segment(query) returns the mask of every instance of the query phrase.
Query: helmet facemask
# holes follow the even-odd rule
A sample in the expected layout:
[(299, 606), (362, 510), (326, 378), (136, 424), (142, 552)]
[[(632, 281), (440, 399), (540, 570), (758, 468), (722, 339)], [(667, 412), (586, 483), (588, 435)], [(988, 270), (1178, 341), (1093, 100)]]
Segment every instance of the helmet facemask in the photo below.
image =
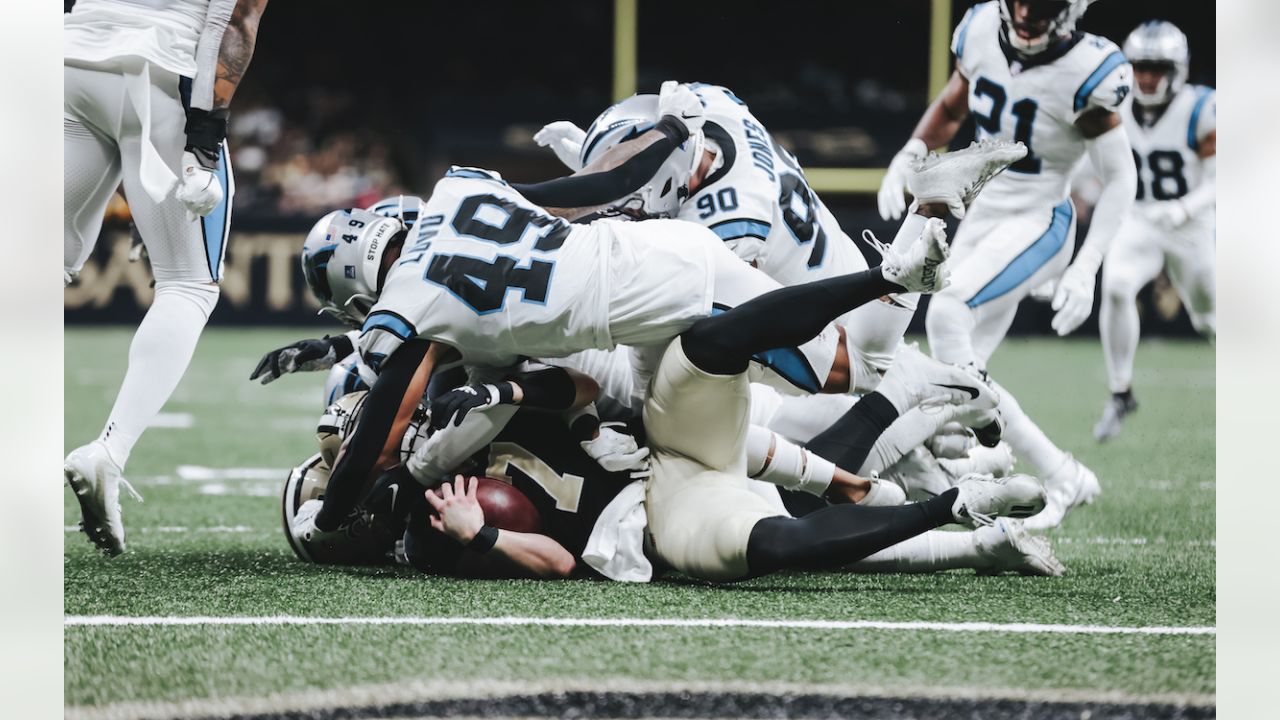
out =
[[(1031, 7), (1030, 18), (1024, 22), (1015, 20), (1014, 0), (1000, 0), (998, 4), (1004, 37), (1014, 50), (1025, 56), (1033, 56), (1046, 50), (1059, 40), (1069, 37), (1092, 0), (1022, 0)], [(1045, 26), (1043, 32), (1033, 37), (1024, 38), (1018, 32), (1019, 28), (1027, 29), (1027, 25), (1041, 25)]]

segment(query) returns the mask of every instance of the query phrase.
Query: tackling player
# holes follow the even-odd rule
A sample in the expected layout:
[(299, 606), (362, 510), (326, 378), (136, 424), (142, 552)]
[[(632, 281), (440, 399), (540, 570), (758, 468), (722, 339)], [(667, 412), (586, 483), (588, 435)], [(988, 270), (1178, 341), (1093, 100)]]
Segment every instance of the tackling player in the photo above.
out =
[(1134, 66), (1135, 83), (1132, 117), (1125, 122), (1139, 176), (1135, 205), (1121, 226), (1102, 272), (1101, 335), (1112, 395), (1094, 429), (1095, 438), (1102, 442), (1118, 434), (1125, 416), (1138, 408), (1131, 387), (1134, 360), (1140, 333), (1136, 297), (1141, 288), (1154, 279), (1164, 264), (1195, 328), (1213, 340), (1215, 333), (1215, 285), (1216, 93), (1210, 88), (1186, 84), (1189, 56), (1187, 37), (1170, 22), (1152, 21), (1140, 25), (1125, 39), (1124, 52)]
[(71, 283), (96, 244), (109, 198), (122, 181), (135, 223), (148, 252), (155, 279), (155, 298), (133, 338), (126, 375), (100, 438), (69, 453), (63, 471), (81, 506), (84, 533), (109, 556), (126, 550), (119, 501), (120, 486), (142, 500), (121, 475), (134, 445), (170, 396), (186, 370), (204, 326), (218, 299), (234, 188), (225, 140), (229, 104), (252, 58), (258, 25), (268, 0), (172, 0), (166, 3), (119, 0), (79, 0), (64, 20), (64, 283)]
[[(885, 219), (902, 215), (907, 167), (931, 147), (945, 146), (970, 114), (976, 121), (978, 136), (1019, 140), (1027, 145), (1029, 154), (993, 180), (969, 209), (954, 238), (953, 285), (933, 298), (927, 312), (927, 331), (934, 356), (946, 362), (984, 367), (1011, 324), (1019, 302), (1038, 286), (1057, 278), (1052, 327), (1062, 336), (1076, 329), (1092, 312), (1095, 277), (1121, 221), (1133, 203), (1137, 178), (1119, 112), (1130, 90), (1132, 70), (1123, 53), (1109, 40), (1074, 30), (1091, 0), (996, 0), (971, 7), (957, 27), (951, 43), (957, 66), (941, 95), (927, 109), (906, 146), (894, 157), (879, 193), (880, 212)], [(1069, 510), (1101, 493), (1094, 472), (1053, 444), (1003, 388), (1001, 410), (1008, 424), (1004, 435), (1019, 457), (1029, 462), (1044, 481), (1049, 494), (1049, 508), (1027, 524), (1039, 528), (1057, 526)], [(1072, 261), (1076, 220), (1068, 189), (1070, 173), (1087, 152), (1104, 182), (1087, 237)]]

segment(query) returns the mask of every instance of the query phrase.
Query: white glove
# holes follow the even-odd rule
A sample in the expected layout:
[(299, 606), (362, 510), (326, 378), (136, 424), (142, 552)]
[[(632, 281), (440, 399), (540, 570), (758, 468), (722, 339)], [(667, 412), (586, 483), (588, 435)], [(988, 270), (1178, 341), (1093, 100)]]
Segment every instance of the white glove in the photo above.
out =
[(323, 506), (323, 501), (319, 499), (312, 499), (303, 503), (296, 512), (293, 524), (290, 528), (290, 532), (294, 540), (300, 543), (324, 542), (344, 535), (343, 531), (326, 532), (317, 528), (315, 524), (315, 517)]
[(1158, 227), (1168, 230), (1174, 229), (1182, 225), (1189, 219), (1189, 215), (1184, 204), (1179, 200), (1154, 203), (1144, 211), (1147, 220)]
[(194, 154), (184, 151), (182, 158), (181, 178), (174, 195), (186, 208), (189, 214), (187, 219), (194, 221), (194, 216), (204, 217), (213, 211), (223, 200), (223, 190), (215, 174), (201, 166)]
[(533, 136), (533, 140), (541, 147), (550, 147), (564, 165), (575, 172), (582, 169), (580, 158), (582, 146), (586, 136), (586, 132), (570, 121), (556, 121), (545, 126)]
[(883, 180), (877, 196), (879, 212), (883, 220), (899, 219), (906, 209), (905, 193), (907, 186), (907, 179), (911, 172), (911, 164), (927, 155), (928, 150), (923, 141), (918, 138), (911, 138), (893, 158)]
[(662, 84), (659, 95), (658, 114), (659, 118), (669, 115), (673, 116), (683, 123), (691, 136), (700, 130), (705, 122), (705, 108), (702, 101), (694, 91), (687, 86), (670, 80)]
[(606, 471), (611, 472), (647, 470), (650, 451), (648, 447), (639, 447), (633, 436), (613, 430), (622, 423), (605, 423), (600, 426), (598, 436), (594, 439), (580, 443), (584, 451), (590, 456)]
[(1050, 324), (1060, 337), (1069, 334), (1081, 325), (1090, 315), (1092, 310), (1096, 277), (1101, 261), (1096, 252), (1088, 248), (1082, 248), (1078, 257), (1066, 270), (1059, 281), (1051, 306), (1056, 313)]

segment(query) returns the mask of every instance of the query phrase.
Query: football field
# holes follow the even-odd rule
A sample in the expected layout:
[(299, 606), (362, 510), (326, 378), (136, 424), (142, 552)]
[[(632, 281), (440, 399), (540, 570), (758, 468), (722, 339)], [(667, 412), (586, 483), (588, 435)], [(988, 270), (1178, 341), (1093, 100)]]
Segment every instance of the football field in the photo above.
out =
[[(398, 568), (323, 568), (297, 562), (282, 535), (279, 492), (289, 468), (314, 452), (323, 374), (287, 377), (265, 388), (246, 380), (262, 352), (315, 332), (311, 330), (208, 329), (185, 378), (155, 426), (136, 446), (126, 474), (146, 503), (122, 498), (129, 553), (113, 559), (103, 558), (77, 530), (79, 507), (65, 488), (65, 704), (73, 717), (407, 717), (459, 714), (715, 717), (735, 702), (736, 714), (824, 716), (853, 713), (855, 697), (922, 703), (919, 717), (970, 717), (957, 703), (988, 697), (1028, 699), (1042, 708), (1109, 718), (1108, 707), (1135, 717), (1211, 716), (1215, 686), (1215, 397), (1213, 348), (1200, 341), (1143, 342), (1134, 383), (1141, 408), (1118, 438), (1100, 447), (1090, 433), (1107, 393), (1101, 352), (1097, 340), (1011, 339), (998, 351), (989, 369), (1052, 438), (1096, 470), (1105, 492), (1096, 504), (1077, 511), (1051, 537), (1068, 574), (1063, 578), (979, 577), (968, 571), (931, 575), (785, 574), (722, 587), (673, 577), (645, 586), (586, 581), (464, 581), (429, 578)], [(66, 329), (66, 442), (68, 451), (98, 434), (122, 377), (132, 328)]]

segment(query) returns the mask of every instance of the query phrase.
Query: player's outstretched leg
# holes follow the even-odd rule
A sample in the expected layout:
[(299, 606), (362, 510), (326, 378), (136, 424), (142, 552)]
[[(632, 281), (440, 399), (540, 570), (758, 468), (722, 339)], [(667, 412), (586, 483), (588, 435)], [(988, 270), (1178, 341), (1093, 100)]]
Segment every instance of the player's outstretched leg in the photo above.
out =
[(957, 569), (973, 569), (980, 575), (991, 575), (1009, 572), (1030, 575), (1057, 577), (1064, 574), (1066, 567), (1056, 558), (1048, 539), (1030, 534), (1018, 519), (999, 518), (993, 525), (983, 526), (972, 532), (930, 531), (878, 552), (854, 564), (850, 569), (856, 572), (896, 573), (915, 573), (936, 572)]
[(917, 535), (953, 522), (973, 527), (992, 524), (995, 517), (1024, 517), (1039, 511), (1044, 505), (1044, 489), (1035, 479), (1023, 474), (999, 480), (970, 476), (949, 490), (925, 502), (894, 507), (866, 507), (851, 504), (833, 505), (800, 518), (770, 517), (758, 521), (751, 530), (746, 555), (750, 575), (756, 576), (786, 569), (818, 569), (842, 567)]
[(778, 289), (752, 299), (719, 315), (700, 319), (681, 335), (684, 352), (697, 367), (711, 374), (732, 375), (745, 371), (753, 355), (775, 348), (801, 345), (819, 334), (831, 321), (852, 309), (886, 294), (900, 291), (933, 292), (944, 287), (947, 281), (945, 227), (941, 220), (930, 219), (920, 237), (904, 255), (887, 248), (882, 265), (859, 273)]

